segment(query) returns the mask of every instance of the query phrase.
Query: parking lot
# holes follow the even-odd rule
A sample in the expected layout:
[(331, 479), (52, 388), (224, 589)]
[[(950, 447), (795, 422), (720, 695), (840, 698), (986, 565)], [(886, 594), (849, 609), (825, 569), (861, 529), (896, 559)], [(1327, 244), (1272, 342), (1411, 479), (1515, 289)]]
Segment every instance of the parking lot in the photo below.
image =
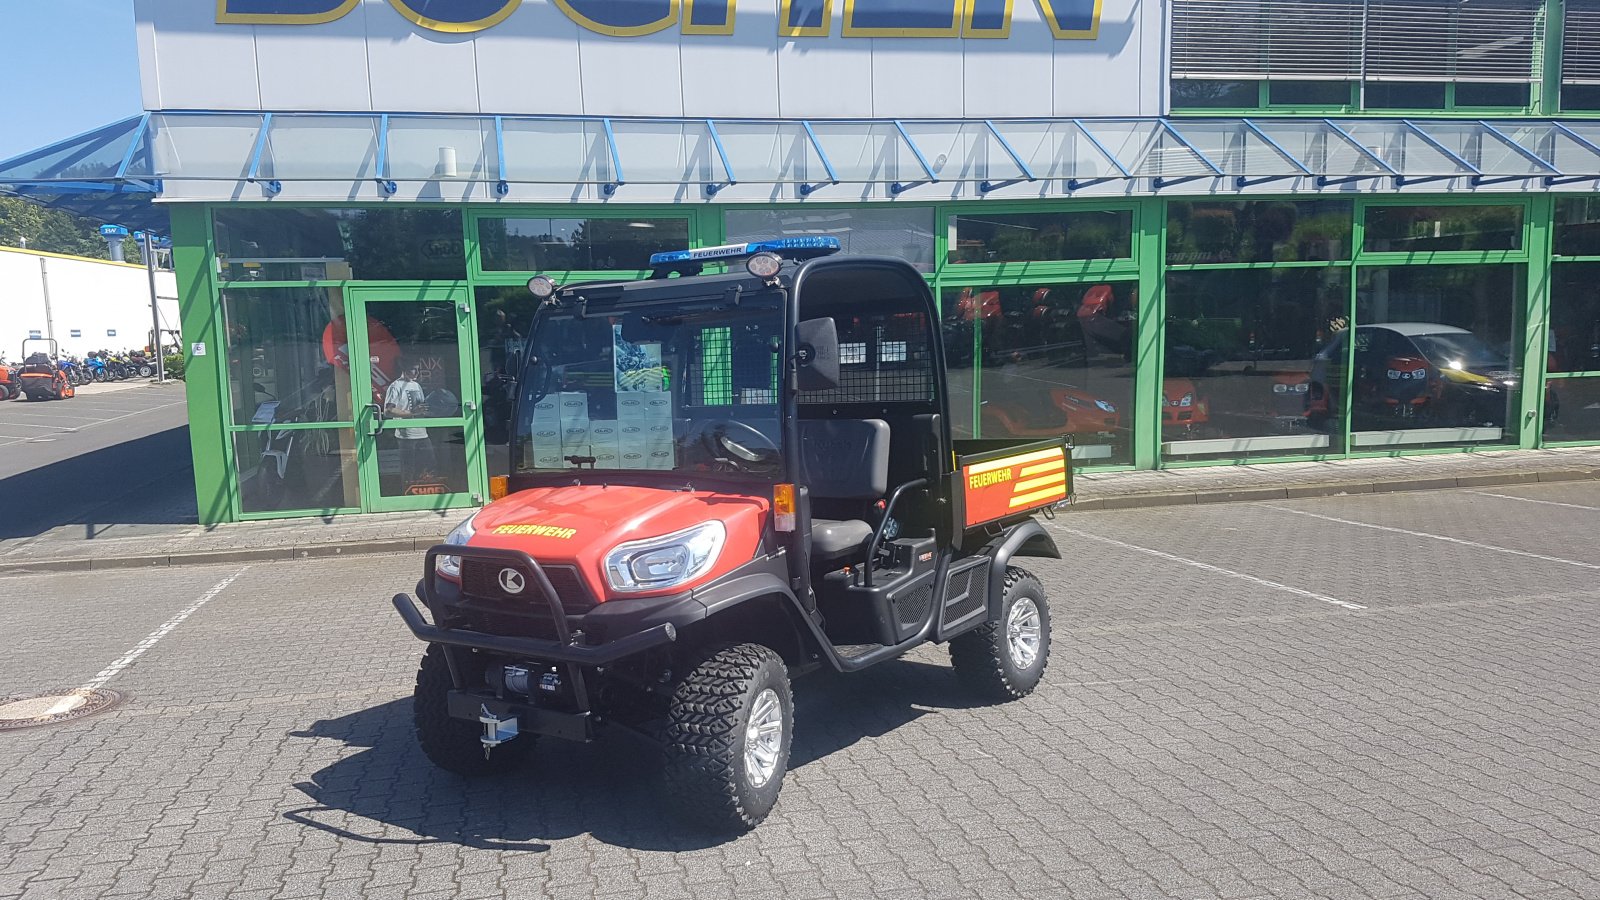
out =
[(1051, 593), (1056, 638), (1051, 668), (1036, 695), (1008, 706), (975, 706), (958, 691), (941, 647), (856, 675), (800, 681), (794, 763), (777, 810), (755, 833), (729, 840), (686, 830), (655, 795), (650, 753), (627, 741), (543, 747), (515, 779), (474, 783), (431, 769), (414, 745), (409, 719), (410, 682), (420, 650), (388, 608), (388, 594), (414, 584), (419, 560), (391, 557), (0, 578), (0, 605), (10, 645), (0, 660), (0, 696), (103, 682), (128, 698), (113, 711), (62, 725), (0, 733), (0, 896), (846, 898), (1600, 897), (1600, 612), (1595, 585), (1600, 568), (1600, 483), (1577, 483), (1061, 515), (1050, 527), (1068, 559), (1032, 563)]

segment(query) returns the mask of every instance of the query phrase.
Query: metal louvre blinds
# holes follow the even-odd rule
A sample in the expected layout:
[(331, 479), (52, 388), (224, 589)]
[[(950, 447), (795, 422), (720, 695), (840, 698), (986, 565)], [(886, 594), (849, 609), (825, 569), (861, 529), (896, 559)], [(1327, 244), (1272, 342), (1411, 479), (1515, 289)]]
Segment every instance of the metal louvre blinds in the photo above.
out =
[(1275, 77), (1281, 78), (1350, 80), (1360, 76), (1362, 9), (1361, 0), (1174, 0), (1172, 50), (1174, 76), (1185, 78), (1249, 79)]
[(1174, 78), (1417, 81), (1530, 82), (1536, 80), (1534, 50), (1543, 0), (1173, 0), (1173, 74)]
[(1530, 82), (1537, 79), (1533, 51), (1540, 24), (1540, 0), (1369, 0), (1366, 71), (1367, 80), (1425, 81)]
[(1565, 13), (1562, 58), (1562, 82), (1568, 84), (1600, 84), (1600, 0), (1567, 0)]

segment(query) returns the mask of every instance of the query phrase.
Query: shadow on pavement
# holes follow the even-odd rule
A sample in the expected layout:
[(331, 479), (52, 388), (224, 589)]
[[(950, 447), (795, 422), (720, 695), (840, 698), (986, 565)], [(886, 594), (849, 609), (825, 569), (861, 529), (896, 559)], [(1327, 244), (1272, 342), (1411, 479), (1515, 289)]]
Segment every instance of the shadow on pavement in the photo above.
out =
[(31, 537), (63, 525), (83, 525), (90, 540), (105, 526), (132, 524), (170, 525), (191, 524), (197, 521), (188, 427), (184, 425), (87, 452), (0, 479), (0, 498), (4, 498), (0, 527), (0, 540)]
[[(588, 834), (615, 846), (673, 852), (707, 848), (731, 841), (736, 835), (708, 833), (685, 823), (659, 794), (658, 751), (625, 735), (609, 734), (589, 745), (543, 740), (528, 767), (516, 774), (471, 780), (435, 768), (418, 750), (412, 728), (409, 697), (313, 724), (293, 737), (334, 739), (363, 749), (315, 773), (310, 781), (295, 784), (315, 804), (283, 813), (285, 818), (353, 841), (384, 844), (454, 844), (481, 849), (541, 852), (550, 849), (546, 841)], [(974, 706), (946, 667), (900, 660), (849, 676), (822, 674), (802, 679), (796, 686), (796, 731), (790, 768), (811, 764), (867, 738), (887, 733), (933, 710)]]

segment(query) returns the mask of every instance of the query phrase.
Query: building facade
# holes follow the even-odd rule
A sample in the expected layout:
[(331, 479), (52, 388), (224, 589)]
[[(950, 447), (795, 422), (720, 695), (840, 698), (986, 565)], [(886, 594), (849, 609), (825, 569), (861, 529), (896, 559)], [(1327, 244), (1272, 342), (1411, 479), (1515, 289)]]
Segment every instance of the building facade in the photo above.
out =
[[(61, 352), (82, 357), (91, 351), (135, 349), (150, 346), (152, 322), (148, 276), (145, 266), (6, 247), (0, 247), (0, 353), (13, 360), (20, 360), (23, 341), (54, 338)], [(174, 277), (170, 271), (157, 270), (156, 287), (163, 345), (172, 343), (179, 332), (180, 319)]]
[[(70, 176), (61, 152), (0, 164), (0, 181), (45, 195), (68, 180), (146, 192), (169, 222), (183, 310), (197, 492), (204, 521), (477, 505), (506, 463), (509, 393), (535, 303), (524, 286), (535, 273), (571, 280), (642, 276), (650, 253), (774, 236), (834, 234), (849, 252), (899, 256), (923, 271), (941, 302), (958, 435), (999, 439), (1071, 434), (1078, 466), (1106, 470), (1556, 446), (1600, 441), (1600, 6), (1588, 0), (953, 0), (772, 0), (746, 5), (669, 0), (218, 0), (138, 0), (146, 115), (78, 139)], [(426, 416), (401, 425), (381, 415), (396, 388), (417, 391)], [(411, 432), (425, 432), (429, 466), (401, 466)]]

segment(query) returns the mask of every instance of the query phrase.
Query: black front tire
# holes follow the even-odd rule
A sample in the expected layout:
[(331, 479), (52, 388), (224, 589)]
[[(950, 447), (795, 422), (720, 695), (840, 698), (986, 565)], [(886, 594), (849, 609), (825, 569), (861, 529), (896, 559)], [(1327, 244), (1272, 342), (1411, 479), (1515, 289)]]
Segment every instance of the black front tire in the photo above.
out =
[[(793, 700), (787, 668), (778, 653), (759, 644), (740, 644), (717, 652), (693, 668), (676, 687), (670, 703), (666, 733), (666, 786), (670, 801), (693, 820), (716, 831), (745, 831), (764, 821), (776, 803), (788, 765), (793, 731)], [(771, 768), (768, 772), (746, 752), (751, 720), (769, 710), (780, 727), (769, 756)]]
[[(1011, 567), (1006, 570), (998, 621), (987, 623), (952, 640), (950, 646), (952, 664), (959, 679), (981, 696), (997, 703), (1023, 698), (1034, 691), (1041, 680), (1048, 665), (1051, 640), (1050, 612), (1043, 588), (1036, 577), (1024, 569)], [(1035, 639), (1031, 654), (1024, 638), (1031, 634)]]
[[(523, 765), (535, 747), (536, 735), (524, 734), (494, 748), (486, 759), (480, 739), (483, 727), (477, 723), (450, 717), (447, 708), (447, 693), (454, 688), (447, 661), (440, 645), (430, 643), (419, 667), (413, 701), (414, 722), (418, 741), (425, 755), (438, 767), (460, 775), (472, 777), (502, 774)], [(469, 668), (475, 665), (471, 652), (463, 651), (458, 654), (459, 663)], [(475, 669), (465, 677), (475, 677), (478, 673)]]

